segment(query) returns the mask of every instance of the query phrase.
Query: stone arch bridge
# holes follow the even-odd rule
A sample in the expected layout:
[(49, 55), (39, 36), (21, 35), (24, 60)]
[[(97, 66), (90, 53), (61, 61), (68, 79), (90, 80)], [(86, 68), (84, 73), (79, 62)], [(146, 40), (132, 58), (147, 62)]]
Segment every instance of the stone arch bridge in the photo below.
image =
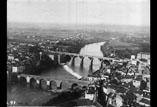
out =
[(33, 86), (36, 87), (38, 86), (43, 89), (65, 89), (70, 88), (73, 83), (76, 83), (81, 86), (87, 86), (89, 83), (89, 81), (85, 81), (74, 79), (61, 79), (50, 77), (44, 76), (30, 75), (24, 74), (20, 74), (16, 76), (19, 78), (17, 79), (21, 80), (25, 80), (26, 83), (31, 85), (35, 85)]
[(83, 55), (74, 53), (62, 52), (54, 51), (50, 51), (44, 50), (49, 54), (58, 55), (58, 61), (60, 64), (60, 55), (67, 55), (71, 57), (72, 61), (72, 63), (70, 64), (75, 65), (75, 58), (77, 57), (81, 58), (80, 67), (83, 67), (84, 63), (84, 59), (85, 57), (89, 58), (90, 62), (89, 69), (93, 69), (93, 63), (94, 59), (98, 59), (101, 63), (100, 65), (100, 69), (103, 68), (103, 63), (105, 60), (109, 62), (110, 63), (115, 61), (120, 62), (125, 62), (129, 60), (118, 60), (114, 58), (104, 57), (95, 56), (89, 55)]

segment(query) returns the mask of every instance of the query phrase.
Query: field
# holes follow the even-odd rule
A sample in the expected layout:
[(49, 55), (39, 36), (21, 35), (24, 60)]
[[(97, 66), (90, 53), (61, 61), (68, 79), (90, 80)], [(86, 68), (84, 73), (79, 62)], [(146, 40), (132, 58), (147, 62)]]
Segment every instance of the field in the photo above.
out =
[(129, 48), (133, 49), (137, 49), (138, 48), (138, 44), (129, 43), (125, 42), (122, 42), (118, 40), (112, 40), (110, 43), (111, 46), (114, 46), (115, 49), (124, 49), (126, 48), (131, 49)]

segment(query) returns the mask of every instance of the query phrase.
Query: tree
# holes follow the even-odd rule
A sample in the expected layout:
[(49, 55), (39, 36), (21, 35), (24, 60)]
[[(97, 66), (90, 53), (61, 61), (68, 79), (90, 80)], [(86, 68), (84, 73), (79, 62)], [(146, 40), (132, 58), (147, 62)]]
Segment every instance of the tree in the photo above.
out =
[(30, 53), (34, 53), (37, 54), (42, 51), (40, 47), (36, 45), (37, 46), (30, 47), (29, 50)]
[(39, 68), (39, 72), (40, 72), (51, 69), (52, 68), (57, 68), (57, 63), (54, 62), (56, 61), (54, 61), (47, 55), (43, 55), (41, 59), (40, 63), (38, 67)]

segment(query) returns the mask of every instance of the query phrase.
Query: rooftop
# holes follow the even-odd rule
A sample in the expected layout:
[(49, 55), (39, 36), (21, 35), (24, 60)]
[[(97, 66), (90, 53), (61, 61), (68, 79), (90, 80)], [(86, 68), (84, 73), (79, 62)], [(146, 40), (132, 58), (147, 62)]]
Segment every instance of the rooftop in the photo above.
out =
[(137, 54), (145, 54), (150, 55), (150, 53), (146, 52), (141, 52)]
[(146, 99), (143, 98), (139, 101), (142, 103), (144, 103), (150, 105), (150, 101)]

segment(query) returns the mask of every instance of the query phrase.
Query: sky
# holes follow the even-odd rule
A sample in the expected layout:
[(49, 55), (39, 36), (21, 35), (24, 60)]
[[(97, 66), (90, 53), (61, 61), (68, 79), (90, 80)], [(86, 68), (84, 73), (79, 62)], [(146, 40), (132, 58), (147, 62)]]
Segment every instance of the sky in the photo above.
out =
[(146, 26), (150, 26), (150, 0), (8, 0), (7, 3), (7, 18), (8, 22), (14, 22), (45, 23), (68, 24), (96, 24), (125, 25)]

